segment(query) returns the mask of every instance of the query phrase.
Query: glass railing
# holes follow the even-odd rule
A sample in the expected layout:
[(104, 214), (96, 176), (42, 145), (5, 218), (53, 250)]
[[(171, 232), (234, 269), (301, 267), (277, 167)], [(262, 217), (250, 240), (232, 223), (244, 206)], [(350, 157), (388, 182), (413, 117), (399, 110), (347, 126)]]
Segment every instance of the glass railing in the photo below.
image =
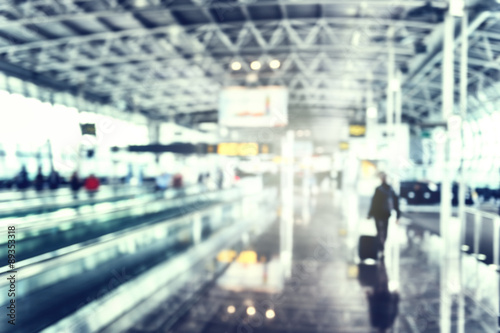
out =
[(466, 207), (464, 217), (462, 224), (461, 249), (463, 253), (470, 254), (462, 257), (464, 262), (462, 271), (465, 290), (476, 302), (477, 305), (496, 315), (500, 315), (499, 302), (499, 282), (500, 262), (500, 216), (479, 210), (476, 208)]
[[(65, 318), (42, 332), (47, 332), (78, 331), (85, 329), (93, 331), (99, 331), (127, 313), (139, 304), (143, 304), (147, 300), (151, 301), (152, 297), (168, 283), (175, 281), (181, 274), (188, 271), (200, 263), (204, 258), (213, 257), (221, 250), (230, 248), (236, 242), (241, 241), (243, 234), (251, 232), (262, 233), (269, 224), (276, 218), (276, 214), (269, 214), (270, 209), (275, 208), (276, 200), (276, 191), (269, 189), (252, 196), (252, 201), (261, 208), (246, 216), (241, 214), (241, 210), (244, 210), (245, 203), (241, 202), (237, 205), (229, 224), (204, 241), (198, 243), (194, 242), (192, 246), (185, 251), (159, 264), (142, 274), (138, 278), (132, 279), (99, 299), (87, 304), (71, 315)], [(189, 232), (195, 240), (201, 229), (196, 227), (196, 222), (192, 223), (188, 222)], [(132, 246), (123, 242), (124, 247)], [(184, 219), (180, 219), (179, 224)], [(198, 212), (192, 215), (196, 216)]]

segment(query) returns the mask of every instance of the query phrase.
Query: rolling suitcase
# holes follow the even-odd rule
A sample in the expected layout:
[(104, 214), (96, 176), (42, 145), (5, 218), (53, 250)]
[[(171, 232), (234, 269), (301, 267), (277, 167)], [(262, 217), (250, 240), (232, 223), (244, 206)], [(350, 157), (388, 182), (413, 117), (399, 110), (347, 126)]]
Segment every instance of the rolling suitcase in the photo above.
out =
[(368, 236), (364, 235), (366, 236), (360, 236), (359, 240), (358, 249), (358, 253), (359, 257), (361, 260), (370, 259), (377, 259), (377, 255), (378, 249), (377, 238), (374, 236)]

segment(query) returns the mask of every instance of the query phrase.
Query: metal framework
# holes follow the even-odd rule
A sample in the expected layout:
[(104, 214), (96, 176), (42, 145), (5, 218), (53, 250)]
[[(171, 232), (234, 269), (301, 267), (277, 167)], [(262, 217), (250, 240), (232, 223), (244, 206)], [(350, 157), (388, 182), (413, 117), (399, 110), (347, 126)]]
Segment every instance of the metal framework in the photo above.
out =
[[(396, 67), (409, 71), (403, 77), (403, 115), (406, 120), (429, 116), (439, 111), (441, 91), (441, 50), (433, 48), (430, 41), (441, 30), (443, 13), (447, 6), (447, 1), (324, 0), (320, 1), (271, 0), (26, 0), (4, 0), (0, 6), (0, 61), (8, 74), (16, 75), (16, 71), (8, 68), (19, 68), (32, 73), (32, 80), (51, 80), (86, 97), (101, 99), (112, 104), (125, 103), (125, 110), (138, 111), (151, 118), (163, 118), (186, 113), (215, 112), (218, 92), (223, 86), (240, 85), (285, 85), (289, 87), (293, 112), (325, 115), (325, 107), (335, 114), (348, 110), (360, 110), (366, 108), (366, 96), (371, 89), (377, 102), (383, 103), (387, 84), (388, 45), (394, 45)], [(500, 27), (495, 14), (478, 16), (471, 7), (471, 17), (483, 20), (469, 36), (469, 85), (482, 87), (495, 83), (500, 67), (497, 57), (500, 52)], [(261, 61), (262, 67), (257, 71), (250, 69), (250, 62)], [(270, 60), (280, 60), (280, 67), (273, 69), (269, 67)], [(394, 31), (393, 41), (386, 37), (390, 26)], [(234, 71), (230, 65), (238, 61), (242, 68)], [(257, 74), (257, 82), (249, 81), (249, 74)], [(429, 45), (424, 53), (415, 46)], [(424, 66), (417, 66), (424, 57)]]

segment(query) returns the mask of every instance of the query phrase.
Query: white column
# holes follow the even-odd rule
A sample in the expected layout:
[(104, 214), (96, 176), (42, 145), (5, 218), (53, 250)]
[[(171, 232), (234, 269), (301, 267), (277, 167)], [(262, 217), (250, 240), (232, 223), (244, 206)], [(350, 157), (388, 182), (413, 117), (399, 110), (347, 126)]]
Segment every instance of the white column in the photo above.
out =
[(394, 29), (391, 25), (388, 30), (387, 34), (388, 42), (388, 50), (387, 85), (386, 112), (387, 134), (387, 138), (389, 143), (391, 138), (393, 131), (394, 104), (394, 93), (392, 85), (395, 76), (394, 74), (395, 64), (394, 37)]
[[(468, 25), (468, 12), (464, 10), (461, 23), (461, 49), (460, 72), (460, 117), (461, 121), (460, 128), (460, 136), (459, 140), (461, 141), (460, 148), (461, 163), (459, 172), (458, 207), (458, 215), (460, 231), (460, 246), (462, 245), (465, 239), (465, 199), (466, 187), (465, 176), (463, 168), (464, 160), (463, 126), (466, 118), (467, 110), (468, 78), (467, 74), (468, 66), (468, 35), (467, 31)], [(463, 274), (459, 274), (460, 292), (458, 300), (458, 333), (465, 333), (465, 297), (464, 295), (462, 275)], [(460, 273), (462, 272), (462, 260), (460, 260)]]
[(377, 159), (377, 140), (376, 136), (377, 132), (378, 116), (378, 111), (376, 106), (373, 100), (373, 92), (370, 88), (367, 93), (367, 101), (366, 124), (366, 149), (368, 149), (370, 158)]
[(293, 226), (294, 204), (294, 132), (289, 130), (282, 139), (281, 146), (282, 153), (281, 176), (281, 208), (280, 231), (280, 255), (284, 276), (286, 278), (291, 278), (291, 267), (293, 243)]
[(303, 168), (302, 191), (302, 222), (305, 224), (309, 224), (310, 220), (310, 214), (309, 207), (310, 205), (312, 192), (311, 191), (311, 181), (314, 176), (311, 171), (312, 163), (312, 156), (308, 156), (302, 159), (303, 163)]
[(396, 80), (397, 84), (395, 94), (395, 106), (394, 110), (395, 116), (394, 135), (392, 140), (393, 146), (392, 152), (394, 157), (392, 165), (393, 169), (393, 177), (392, 186), (395, 192), (399, 195), (400, 189), (400, 168), (401, 162), (400, 158), (401, 154), (398, 153), (399, 147), (401, 147), (401, 142), (400, 138), (402, 119), (402, 93), (401, 84), (402, 76), (401, 71), (398, 70), (396, 74)]
[[(442, 157), (443, 167), (441, 186), (440, 227), (441, 236), (443, 243), (441, 266), (441, 279), (440, 287), (441, 291), (440, 318), (440, 328), (442, 333), (449, 333), (451, 329), (451, 301), (449, 291), (449, 276), (448, 257), (451, 253), (452, 249), (449, 248), (449, 227), (451, 216), (451, 181), (449, 173), (449, 145), (448, 130), (441, 139), (440, 149), (436, 152)], [(453, 16), (448, 11), (445, 15), (443, 43), (442, 78), (442, 117), (446, 123), (453, 112), (454, 96), (454, 20)]]

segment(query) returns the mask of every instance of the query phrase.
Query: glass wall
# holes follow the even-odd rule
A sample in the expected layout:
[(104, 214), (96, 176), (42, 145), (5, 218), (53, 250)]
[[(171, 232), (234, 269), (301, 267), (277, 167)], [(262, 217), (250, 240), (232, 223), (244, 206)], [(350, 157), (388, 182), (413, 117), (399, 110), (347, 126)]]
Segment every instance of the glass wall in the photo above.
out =
[[(18, 173), (22, 165), (26, 166), (31, 180), (35, 175), (40, 165), (45, 176), (49, 173), (52, 166), (64, 177), (68, 177), (75, 170), (79, 169), (83, 177), (92, 172), (101, 177), (111, 177), (116, 170), (124, 172), (115, 176), (125, 176), (130, 168), (121, 164), (127, 165), (134, 162), (129, 158), (114, 160), (111, 151), (111, 147), (116, 146), (123, 147), (134, 144), (149, 144), (148, 130), (146, 125), (140, 125), (94, 113), (80, 111), (75, 108), (57, 104), (44, 103), (34, 98), (28, 98), (22, 95), (0, 90), (0, 179), (11, 179)], [(81, 135), (80, 123), (92, 123), (96, 125), (96, 136)]]

